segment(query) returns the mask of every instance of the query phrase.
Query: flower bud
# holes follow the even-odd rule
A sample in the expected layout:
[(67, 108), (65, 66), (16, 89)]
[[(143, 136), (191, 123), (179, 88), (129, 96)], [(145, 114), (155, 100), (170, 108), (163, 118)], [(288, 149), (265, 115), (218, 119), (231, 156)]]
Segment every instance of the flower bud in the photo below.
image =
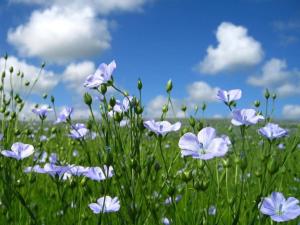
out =
[(138, 79), (138, 83), (137, 86), (140, 91), (143, 87), (143, 85), (141, 79)]
[(11, 115), (11, 120), (14, 120), (16, 117), (16, 112), (12, 112)]
[(14, 134), (17, 136), (21, 134), (21, 131), (19, 129), (15, 129)]
[(118, 122), (119, 124), (121, 122), (123, 118), (123, 114), (119, 112), (115, 112), (114, 115), (114, 120)]
[(107, 86), (105, 84), (101, 84), (100, 89), (101, 94), (104, 95), (106, 94), (107, 90)]
[(3, 79), (4, 79), (6, 75), (5, 71), (3, 71), (1, 76), (2, 78)]
[(9, 54), (5, 53), (4, 58), (6, 61), (8, 59), (8, 55)]
[(52, 127), (51, 129), (51, 133), (54, 134), (57, 132), (57, 128), (56, 127)]
[(51, 103), (54, 104), (55, 100), (54, 96), (52, 94), (51, 99)]
[(207, 103), (203, 103), (201, 108), (203, 112), (204, 110), (205, 112), (206, 106), (207, 108), (206, 104)]
[(167, 113), (168, 111), (168, 106), (166, 105), (164, 105), (162, 109), (163, 113)]
[(25, 83), (25, 86), (29, 86), (30, 84), (29, 80), (28, 82), (27, 80)]
[(192, 179), (192, 171), (188, 170), (186, 171), (184, 171), (181, 175), (181, 179), (185, 182), (187, 183), (188, 182)]
[(138, 114), (138, 115), (143, 113), (143, 108), (139, 106), (135, 107), (135, 113)]
[(92, 102), (92, 98), (90, 94), (86, 92), (84, 95), (84, 101), (86, 105), (91, 106)]
[(46, 62), (43, 62), (41, 66), (42, 69), (46, 66)]
[(260, 102), (261, 101), (257, 100), (254, 102), (254, 105), (257, 109), (260, 105)]
[(43, 99), (47, 99), (48, 96), (47, 93), (44, 93), (43, 95)]
[(189, 123), (191, 127), (194, 127), (196, 122), (194, 118), (191, 116), (189, 119)]
[(264, 95), (266, 99), (269, 99), (270, 95), (270, 93), (268, 89), (266, 89)]
[(12, 73), (13, 73), (14, 69), (12, 66), (9, 68), (9, 72)]
[(170, 80), (167, 82), (166, 89), (167, 93), (170, 93), (173, 88), (172, 80)]
[(277, 97), (276, 93), (273, 93), (272, 96), (272, 98), (274, 101)]
[(202, 122), (198, 122), (196, 125), (196, 127), (195, 127), (198, 132), (203, 129), (203, 125), (204, 126)]
[(223, 159), (222, 161), (223, 165), (225, 168), (229, 168), (230, 167), (230, 163), (229, 159)]
[(0, 109), (0, 113), (4, 113), (6, 109), (5, 105), (4, 107), (3, 105)]
[(116, 101), (115, 97), (111, 97), (109, 103), (112, 108), (115, 106), (116, 102)]
[(181, 108), (182, 111), (185, 112), (186, 112), (187, 108), (184, 104)]
[(171, 184), (171, 186), (170, 184), (167, 190), (168, 195), (170, 196), (174, 196), (176, 192), (176, 187), (175, 189), (174, 185)]
[(6, 111), (4, 114), (4, 117), (8, 117), (10, 115), (10, 111)]

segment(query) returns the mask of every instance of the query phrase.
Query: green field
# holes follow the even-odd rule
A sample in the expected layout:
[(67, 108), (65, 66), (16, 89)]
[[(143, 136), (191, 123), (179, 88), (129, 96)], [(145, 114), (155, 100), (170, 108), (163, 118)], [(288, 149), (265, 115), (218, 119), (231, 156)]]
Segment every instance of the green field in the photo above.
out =
[[(231, 122), (231, 118), (222, 120), (209, 120), (202, 116), (206, 107), (200, 107), (199, 112), (186, 109), (186, 118), (168, 118), (167, 111), (172, 115), (171, 87), (169, 82), (166, 89), (169, 99), (168, 103), (162, 107), (162, 116), (155, 121), (166, 120), (173, 123), (181, 121), (181, 128), (160, 135), (145, 127), (145, 121), (152, 118), (143, 118), (142, 87), (140, 80), (137, 87), (140, 94), (130, 100), (128, 94), (115, 87), (112, 81), (103, 84), (93, 92), (104, 97), (101, 102), (91, 98), (89, 94), (85, 95), (84, 100), (90, 112), (90, 119), (82, 122), (87, 130), (81, 130), (74, 127), (78, 121), (72, 121), (72, 114), (66, 117), (64, 122), (55, 124), (45, 114), (36, 116), (36, 121), (19, 121), (18, 116), (24, 106), (24, 102), (16, 90), (4, 91), (2, 79), (1, 99), (2, 133), (0, 164), (0, 224), (101, 224), (106, 225), (127, 224), (187, 224), (254, 225), (277, 224), (270, 217), (260, 212), (262, 200), (273, 192), (281, 192), (286, 198), (291, 197), (300, 198), (300, 132), (297, 122), (289, 121), (274, 121), (288, 131), (288, 135), (271, 140), (258, 133), (258, 129), (273, 121), (269, 107), (277, 97), (265, 95), (265, 101), (255, 108), (249, 102), (249, 108), (253, 108), (266, 118), (253, 125), (234, 126)], [(183, 135), (189, 132), (196, 134), (205, 127), (214, 127), (219, 138), (223, 133), (229, 137), (228, 149), (224, 155), (218, 155), (206, 160), (183, 156), (178, 142)], [(94, 213), (88, 205), (105, 196), (117, 197), (121, 207), (113, 212)], [(34, 146), (34, 153), (19, 160), (13, 157), (5, 157), (3, 150), (10, 150), (12, 145), (18, 142)], [(115, 98), (106, 95), (106, 87), (114, 88), (120, 95), (121, 103), (124, 97), (129, 101), (129, 107), (121, 112), (114, 109), (117, 103)], [(226, 111), (233, 110), (239, 106), (237, 100), (237, 105), (233, 102), (223, 106)], [(50, 105), (58, 116), (60, 112), (56, 112), (55, 99), (43, 96), (50, 101)], [(283, 223), (298, 225), (300, 221), (299, 217)], [(105, 165), (114, 168), (109, 177)], [(100, 167), (94, 170), (93, 176), (87, 175), (91, 168)], [(279, 216), (285, 213), (284, 208), (277, 212)], [(204, 148), (196, 154), (206, 154)], [(104, 206), (100, 211), (110, 210)], [(84, 173), (77, 166), (83, 166)], [(33, 88), (35, 83), (26, 85)], [(92, 108), (92, 101), (97, 104)]]

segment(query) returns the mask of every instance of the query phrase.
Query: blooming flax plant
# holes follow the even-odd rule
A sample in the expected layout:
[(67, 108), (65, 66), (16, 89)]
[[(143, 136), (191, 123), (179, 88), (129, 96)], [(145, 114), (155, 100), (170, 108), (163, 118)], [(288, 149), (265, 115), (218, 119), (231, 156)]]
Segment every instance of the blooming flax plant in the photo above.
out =
[[(13, 68), (6, 56), (0, 62), (0, 116), (1, 120), (0, 157), (0, 224), (56, 224), (139, 225), (180, 224), (215, 225), (273, 225), (278, 222), (293, 225), (299, 225), (299, 190), (300, 130), (292, 123), (281, 122), (282, 128), (271, 122), (274, 109), (269, 107), (262, 115), (261, 99), (255, 100), (255, 109), (242, 109), (236, 106), (242, 99), (242, 89), (220, 90), (215, 98), (225, 103), (224, 114), (228, 108), (231, 112), (231, 122), (227, 120), (207, 120), (206, 109), (210, 107), (204, 103), (191, 109), (189, 105), (181, 107), (182, 113), (178, 111), (177, 104), (173, 103), (172, 90), (177, 86), (169, 79), (165, 88), (165, 99), (155, 119), (145, 111), (142, 80), (137, 81), (136, 96), (118, 87), (118, 73), (115, 61), (100, 64), (94, 74), (86, 74), (87, 78), (82, 85), (87, 89), (83, 99), (86, 106), (87, 120), (75, 120), (72, 107), (66, 107), (57, 113), (54, 96), (43, 95), (37, 108), (33, 110), (38, 121), (20, 121), (22, 109), (26, 106), (27, 93), (24, 101), (21, 92), (9, 90), (6, 77), (12, 77), (25, 86), (22, 90), (32, 91), (37, 83), (40, 72), (32, 82), (32, 74), (18, 73), (19, 68)], [(268, 104), (275, 102), (276, 96), (268, 91), (265, 95)], [(279, 144), (284, 145), (284, 152), (278, 149)], [(47, 107), (42, 105), (51, 105), (53, 112)], [(283, 195), (293, 196), (286, 199)], [(31, 113), (25, 117), (32, 118)], [(178, 114), (185, 118), (177, 118)]]

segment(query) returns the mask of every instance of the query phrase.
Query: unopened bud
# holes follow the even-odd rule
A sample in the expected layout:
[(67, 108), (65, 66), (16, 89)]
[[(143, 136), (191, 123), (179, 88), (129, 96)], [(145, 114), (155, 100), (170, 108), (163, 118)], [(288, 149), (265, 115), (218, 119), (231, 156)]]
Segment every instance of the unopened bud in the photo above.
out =
[(92, 98), (90, 94), (89, 93), (85, 93), (84, 96), (84, 100), (85, 104), (88, 104), (86, 105), (91, 106), (92, 102)]
[(116, 101), (115, 97), (111, 97), (109, 103), (112, 108), (115, 106), (116, 102)]
[(143, 85), (141, 79), (138, 79), (138, 83), (137, 86), (140, 91), (143, 87)]
[(170, 93), (172, 91), (173, 87), (172, 80), (170, 80), (167, 82), (166, 89), (167, 93)]
[(105, 84), (101, 84), (100, 89), (101, 94), (104, 95), (106, 94), (107, 90), (107, 86)]
[(256, 100), (254, 103), (254, 105), (257, 109), (260, 105), (260, 101)]
[(267, 90), (266, 88), (265, 93), (264, 95), (266, 99), (269, 99), (270, 95), (270, 93), (268, 89)]
[(189, 119), (189, 123), (191, 127), (194, 127), (196, 122), (194, 118), (194, 117), (191, 116)]

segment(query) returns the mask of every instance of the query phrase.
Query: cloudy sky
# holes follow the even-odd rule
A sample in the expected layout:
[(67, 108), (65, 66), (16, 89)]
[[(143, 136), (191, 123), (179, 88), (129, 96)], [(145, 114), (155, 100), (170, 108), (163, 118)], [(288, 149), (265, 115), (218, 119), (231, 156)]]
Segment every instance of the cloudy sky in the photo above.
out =
[[(38, 73), (41, 63), (45, 61), (47, 65), (32, 96), (28, 101), (29, 106), (34, 103), (49, 103), (40, 97), (46, 92), (55, 96), (59, 106), (76, 106), (77, 116), (86, 115), (84, 106), (81, 102), (84, 89), (82, 84), (87, 76), (95, 71), (98, 65), (103, 62), (108, 63), (114, 59), (118, 65), (114, 75), (117, 85), (136, 95), (136, 81), (140, 77), (144, 84), (144, 102), (146, 106), (146, 113), (153, 116), (158, 115), (162, 104), (166, 103), (165, 84), (171, 78), (174, 85), (173, 98), (176, 110), (183, 104), (191, 105), (208, 103), (207, 116), (211, 117), (228, 116), (227, 112), (223, 105), (215, 100), (215, 93), (220, 88), (224, 89), (241, 88), (244, 92), (239, 107), (250, 107), (255, 99), (261, 100), (265, 86), (278, 94), (275, 115), (279, 118), (300, 118), (300, 2), (296, 0), (228, 0), (224, 1), (214, 0), (85, 0), (0, 0), (0, 54), (8, 53), (10, 57), (8, 63), (24, 73), (27, 80), (33, 81)], [(3, 70), (3, 60), (0, 60), (0, 70)]]

